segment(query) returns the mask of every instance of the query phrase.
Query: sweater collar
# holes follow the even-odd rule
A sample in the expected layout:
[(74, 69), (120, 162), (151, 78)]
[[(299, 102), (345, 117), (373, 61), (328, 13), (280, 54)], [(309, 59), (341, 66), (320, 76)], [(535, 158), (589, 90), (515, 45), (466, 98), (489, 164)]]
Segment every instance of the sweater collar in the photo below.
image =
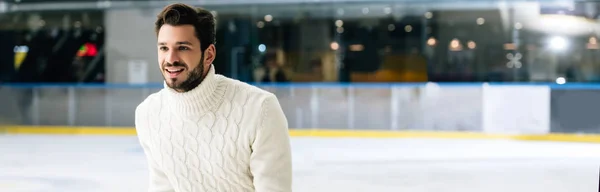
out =
[(181, 93), (171, 88), (164, 81), (164, 91), (165, 91), (168, 103), (165, 104), (171, 107), (177, 114), (186, 115), (190, 115), (205, 112), (220, 104), (220, 101), (223, 99), (225, 91), (225, 87), (222, 83), (220, 76), (215, 74), (215, 70), (212, 64), (206, 76), (198, 86), (190, 91)]

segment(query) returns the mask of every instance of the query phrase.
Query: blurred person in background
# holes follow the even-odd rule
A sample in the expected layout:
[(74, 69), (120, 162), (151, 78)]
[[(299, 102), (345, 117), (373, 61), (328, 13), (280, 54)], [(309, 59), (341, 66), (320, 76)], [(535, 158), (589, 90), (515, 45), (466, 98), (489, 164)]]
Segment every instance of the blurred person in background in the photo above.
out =
[[(41, 74), (48, 65), (48, 59), (51, 54), (51, 39), (45, 32), (44, 28), (38, 24), (40, 20), (40, 16), (36, 14), (31, 14), (27, 19), (27, 30), (23, 32), (21, 38), (16, 38), (16, 45), (25, 45), (28, 49), (27, 54), (18, 67), (16, 67), (16, 73), (13, 79), (14, 82), (23, 83), (35, 83), (44, 81)], [(22, 123), (27, 125), (34, 123), (30, 116), (33, 99), (33, 89), (17, 89), (17, 101), (18, 105), (21, 110)]]
[(146, 155), (149, 167), (150, 184), (149, 191), (175, 191), (179, 192), (196, 191), (235, 191), (286, 192), (291, 191), (292, 174), (290, 145), (287, 120), (275, 95), (245, 83), (216, 74), (213, 63), (216, 57), (215, 38), (215, 18), (209, 11), (182, 4), (171, 4), (160, 12), (155, 23), (159, 68), (164, 78), (164, 88), (158, 92), (151, 95), (138, 105), (135, 112), (135, 123), (140, 143)]
[(278, 63), (277, 59), (276, 54), (266, 55), (265, 70), (265, 72), (263, 77), (262, 82), (266, 83), (273, 82), (288, 82), (288, 80), (284, 71), (280, 64)]

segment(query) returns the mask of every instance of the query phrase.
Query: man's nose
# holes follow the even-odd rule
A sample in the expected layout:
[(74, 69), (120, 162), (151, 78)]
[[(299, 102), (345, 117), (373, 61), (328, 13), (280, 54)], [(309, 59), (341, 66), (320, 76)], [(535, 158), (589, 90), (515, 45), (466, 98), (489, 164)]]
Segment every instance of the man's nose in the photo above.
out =
[(174, 51), (170, 51), (167, 56), (165, 60), (166, 60), (166, 62), (173, 64), (173, 63), (181, 61), (180, 60), (180, 58), (179, 58), (177, 53)]

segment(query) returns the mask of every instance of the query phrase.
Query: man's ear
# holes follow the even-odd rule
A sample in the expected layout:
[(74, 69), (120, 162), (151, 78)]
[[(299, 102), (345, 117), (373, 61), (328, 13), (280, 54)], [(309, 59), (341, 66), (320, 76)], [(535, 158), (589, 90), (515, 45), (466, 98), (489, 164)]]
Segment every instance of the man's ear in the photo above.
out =
[(212, 44), (205, 50), (204, 55), (205, 59), (203, 64), (207, 67), (211, 65), (214, 61), (216, 57), (216, 47)]

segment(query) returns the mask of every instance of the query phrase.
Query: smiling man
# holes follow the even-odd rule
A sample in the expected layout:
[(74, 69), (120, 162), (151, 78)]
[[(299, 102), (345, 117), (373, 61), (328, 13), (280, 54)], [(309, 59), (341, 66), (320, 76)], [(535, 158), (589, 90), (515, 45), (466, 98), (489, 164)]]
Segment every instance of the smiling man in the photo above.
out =
[(216, 58), (215, 37), (215, 20), (210, 12), (183, 4), (173, 4), (164, 8), (159, 14), (155, 23), (157, 38), (158, 66), (164, 78), (164, 89), (152, 94), (139, 105), (135, 112), (135, 124), (140, 143), (145, 152), (149, 168), (150, 192), (232, 191), (237, 192), (286, 192), (291, 191), (292, 172), (290, 147), (287, 120), (275, 95), (245, 83), (216, 74), (212, 63)]

